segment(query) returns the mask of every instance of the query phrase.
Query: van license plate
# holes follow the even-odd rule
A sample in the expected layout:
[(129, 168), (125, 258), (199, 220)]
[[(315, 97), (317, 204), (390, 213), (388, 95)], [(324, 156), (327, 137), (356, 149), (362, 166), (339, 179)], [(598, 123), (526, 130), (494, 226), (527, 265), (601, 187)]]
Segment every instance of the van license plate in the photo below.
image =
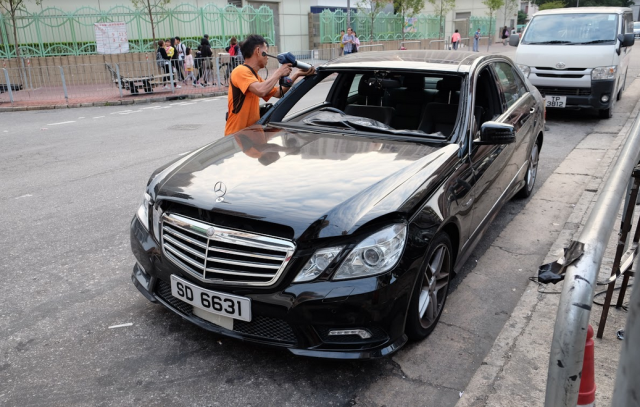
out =
[(566, 106), (566, 96), (546, 96), (546, 107), (555, 108), (565, 108)]

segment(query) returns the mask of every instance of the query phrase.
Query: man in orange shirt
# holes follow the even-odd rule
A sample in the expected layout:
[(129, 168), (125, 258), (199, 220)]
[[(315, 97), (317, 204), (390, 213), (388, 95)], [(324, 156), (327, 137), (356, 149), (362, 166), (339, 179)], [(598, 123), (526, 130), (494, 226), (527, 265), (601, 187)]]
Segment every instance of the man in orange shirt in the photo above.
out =
[[(277, 87), (280, 78), (289, 75), (292, 69), (290, 64), (282, 65), (265, 81), (258, 75), (258, 71), (267, 65), (268, 58), (265, 54), (268, 50), (268, 46), (264, 38), (258, 35), (249, 35), (240, 45), (240, 50), (244, 58), (244, 63), (233, 70), (231, 74), (228, 96), (228, 116), (225, 129), (225, 136), (232, 134), (248, 126), (255, 124), (260, 118), (259, 98), (267, 101), (272, 97), (281, 97), (288, 91), (289, 87)], [(312, 68), (306, 71), (297, 70), (291, 77), (294, 82), (300, 77), (314, 74), (316, 69)]]

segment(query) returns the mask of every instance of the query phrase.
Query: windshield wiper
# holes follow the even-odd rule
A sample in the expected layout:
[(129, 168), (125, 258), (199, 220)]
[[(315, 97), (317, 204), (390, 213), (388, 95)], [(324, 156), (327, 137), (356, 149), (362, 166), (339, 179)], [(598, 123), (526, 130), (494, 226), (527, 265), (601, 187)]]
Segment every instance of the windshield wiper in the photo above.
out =
[(616, 41), (612, 39), (605, 40), (607, 39), (600, 39), (598, 40), (594, 40), (585, 42), (581, 42), (573, 43), (577, 45), (592, 44), (600, 43), (611, 42)]
[(572, 43), (572, 41), (556, 40), (551, 40), (553, 41), (534, 42), (528, 42), (525, 44), (534, 45), (553, 44), (568, 44)]

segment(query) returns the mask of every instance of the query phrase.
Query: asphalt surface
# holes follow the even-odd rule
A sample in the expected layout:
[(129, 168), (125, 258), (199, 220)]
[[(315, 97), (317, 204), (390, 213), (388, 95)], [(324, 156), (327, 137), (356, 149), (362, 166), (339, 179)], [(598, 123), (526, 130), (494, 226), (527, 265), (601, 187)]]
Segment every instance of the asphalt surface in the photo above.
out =
[[(499, 234), (518, 213), (535, 223), (538, 213), (522, 214), (526, 201), (513, 201), (505, 206), (455, 281), (441, 323), (431, 337), (403, 348), (392, 358), (363, 362), (328, 361), (295, 357), (286, 352), (220, 337), (191, 325), (162, 307), (149, 303), (131, 284), (130, 275), (134, 260), (129, 247), (129, 223), (140, 203), (148, 177), (154, 168), (222, 136), (226, 103), (225, 97), (130, 107), (110, 107), (6, 113), (0, 114), (0, 203), (0, 218), (5, 230), (0, 236), (0, 405), (17, 406), (48, 405), (62, 406), (153, 405), (216, 406), (302, 406), (407, 405), (452, 406), (482, 361), (519, 298), (533, 272), (553, 241), (551, 234), (541, 236), (519, 262), (521, 273), (507, 273), (499, 267), (480, 270), (476, 265)], [(580, 141), (599, 121), (586, 113), (549, 114), (535, 192)], [(468, 288), (463, 281), (472, 273), (485, 273), (487, 284)], [(478, 300), (485, 308), (471, 305)]]

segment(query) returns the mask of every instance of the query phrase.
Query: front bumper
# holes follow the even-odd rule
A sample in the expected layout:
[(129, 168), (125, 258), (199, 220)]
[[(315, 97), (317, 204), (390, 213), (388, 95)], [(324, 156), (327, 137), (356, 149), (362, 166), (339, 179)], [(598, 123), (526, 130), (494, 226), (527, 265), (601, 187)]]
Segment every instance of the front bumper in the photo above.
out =
[[(610, 108), (615, 98), (614, 92), (615, 80), (600, 80), (591, 82), (590, 88), (572, 88), (560, 86), (537, 86), (541, 94), (546, 97), (551, 96), (567, 96), (565, 109), (595, 109), (600, 110)], [(581, 89), (590, 90), (589, 94), (585, 95), (575, 93), (581, 93)], [(603, 103), (601, 99), (604, 95), (608, 95), (608, 101)]]
[[(399, 276), (389, 275), (339, 282), (323, 281), (295, 284), (286, 284), (287, 278), (282, 278), (275, 286), (266, 288), (217, 286), (195, 280), (164, 257), (156, 241), (134, 215), (131, 225), (131, 247), (137, 261), (133, 269), (132, 280), (137, 289), (151, 302), (159, 303), (185, 319), (202, 328), (221, 335), (256, 343), (284, 348), (297, 355), (339, 359), (366, 359), (382, 357), (394, 352), (407, 342), (404, 327), (406, 313), (416, 273), (406, 272)], [(235, 320), (232, 331), (195, 316), (192, 306), (172, 296), (169, 282), (172, 273), (204, 288), (251, 298), (252, 322)], [(371, 338), (363, 339), (356, 335), (328, 336), (329, 331), (335, 329), (366, 329), (372, 334)], [(295, 258), (288, 264), (294, 274), (300, 265)]]

